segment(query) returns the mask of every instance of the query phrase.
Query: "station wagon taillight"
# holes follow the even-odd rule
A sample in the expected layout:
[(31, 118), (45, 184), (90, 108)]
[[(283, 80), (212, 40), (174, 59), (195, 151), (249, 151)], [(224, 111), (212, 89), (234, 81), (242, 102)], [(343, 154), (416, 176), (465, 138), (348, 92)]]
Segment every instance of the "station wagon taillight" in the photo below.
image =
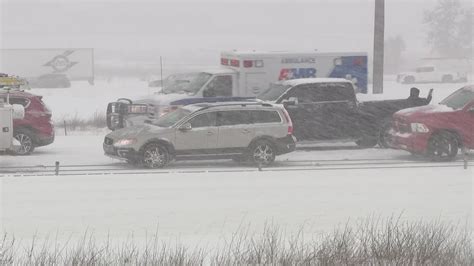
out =
[(284, 112), (285, 119), (288, 124), (288, 134), (291, 135), (293, 134), (293, 126), (292, 121), (287, 111), (285, 110), (287, 109), (283, 109), (283, 114)]

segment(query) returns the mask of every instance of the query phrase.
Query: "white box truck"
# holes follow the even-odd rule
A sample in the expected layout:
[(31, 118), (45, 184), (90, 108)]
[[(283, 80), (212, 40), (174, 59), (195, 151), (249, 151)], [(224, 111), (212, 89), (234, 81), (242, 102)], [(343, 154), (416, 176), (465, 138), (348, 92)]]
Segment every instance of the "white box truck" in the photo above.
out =
[(23, 77), (29, 80), (35, 81), (42, 76), (63, 75), (72, 81), (79, 80), (85, 80), (92, 84), (94, 81), (94, 56), (93, 49), (89, 48), (54, 48), (50, 49), (0, 49), (0, 72)]
[(194, 103), (207, 102), (244, 100), (255, 97), (270, 87), (271, 83), (290, 79), (309, 78), (342, 78), (351, 80), (357, 92), (367, 93), (367, 53), (346, 53), (294, 52), (255, 52), (231, 51), (221, 53), (220, 68), (184, 73), (178, 73), (169, 76), (162, 82), (163, 86), (157, 94), (145, 96), (135, 100), (125, 99), (120, 99), (109, 104), (107, 109), (108, 127), (114, 129), (130, 125), (141, 123), (146, 120), (156, 118), (180, 106)]

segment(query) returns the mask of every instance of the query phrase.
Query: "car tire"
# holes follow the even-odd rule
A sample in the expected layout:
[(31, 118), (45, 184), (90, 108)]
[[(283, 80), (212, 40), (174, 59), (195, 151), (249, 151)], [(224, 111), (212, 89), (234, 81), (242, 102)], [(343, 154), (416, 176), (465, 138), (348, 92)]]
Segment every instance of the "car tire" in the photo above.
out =
[(250, 161), (256, 164), (267, 165), (269, 165), (274, 162), (276, 155), (276, 150), (274, 146), (270, 141), (264, 140), (257, 140), (257, 141), (253, 143), (250, 147), (250, 154), (249, 152)]
[(14, 138), (18, 140), (20, 142), (21, 146), (20, 150), (14, 153), (17, 155), (28, 155), (32, 153), (34, 151), (35, 147), (34, 139), (34, 135), (30, 130), (26, 129), (19, 129), (14, 131)]
[(452, 75), (443, 75), (442, 79), (442, 83), (451, 83), (453, 82), (453, 78)]
[(168, 150), (165, 146), (158, 143), (150, 143), (143, 148), (142, 154), (142, 158), (141, 160), (143, 165), (147, 168), (161, 168), (165, 166), (169, 161), (170, 156)]
[(458, 140), (455, 135), (449, 132), (442, 132), (436, 134), (431, 137), (428, 143), (427, 154), (430, 159), (434, 161), (452, 161), (458, 153), (459, 148), (459, 144)]
[(410, 84), (415, 83), (415, 78), (412, 76), (408, 76), (404, 78), (403, 83), (406, 84)]
[(390, 142), (391, 144), (391, 137), (389, 133), (389, 132), (391, 128), (391, 120), (387, 120), (385, 121), (384, 121), (380, 128), (378, 136), (378, 145), (382, 148), (389, 148), (391, 147)]
[(364, 148), (371, 148), (377, 145), (378, 140), (377, 137), (369, 136), (364, 136), (355, 142), (359, 147)]

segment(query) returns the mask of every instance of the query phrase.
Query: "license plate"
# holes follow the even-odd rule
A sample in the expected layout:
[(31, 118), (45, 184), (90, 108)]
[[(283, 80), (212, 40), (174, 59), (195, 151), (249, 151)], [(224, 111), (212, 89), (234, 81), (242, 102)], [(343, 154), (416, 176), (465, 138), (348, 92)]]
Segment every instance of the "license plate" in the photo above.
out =
[(147, 113), (147, 105), (129, 105), (128, 108), (128, 113), (135, 114), (142, 114)]

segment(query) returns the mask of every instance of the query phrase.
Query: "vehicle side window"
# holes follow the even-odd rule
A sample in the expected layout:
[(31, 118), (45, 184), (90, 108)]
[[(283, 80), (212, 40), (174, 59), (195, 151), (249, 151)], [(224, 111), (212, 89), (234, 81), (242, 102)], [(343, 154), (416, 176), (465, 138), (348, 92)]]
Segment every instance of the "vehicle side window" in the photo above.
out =
[(317, 85), (315, 89), (317, 93), (315, 101), (320, 101), (324, 102), (331, 101), (342, 101), (353, 100), (355, 96), (354, 89), (349, 83), (322, 83)]
[(353, 86), (349, 83), (316, 83), (318, 84), (301, 85), (291, 89), (286, 98), (293, 97), (298, 98), (298, 102), (301, 103), (328, 102), (329, 101), (350, 101), (354, 100), (355, 95)]
[[(18, 104), (24, 106), (22, 107), (26, 107), (29, 103), (29, 100), (24, 98), (16, 98), (12, 97), (9, 99), (10, 103), (11, 104)], [(6, 102), (6, 99), (5, 100)]]
[(252, 114), (252, 121), (255, 123), (279, 123), (281, 122), (281, 118), (277, 111), (268, 111), (260, 110), (256, 110), (251, 112)]
[(233, 125), (250, 124), (252, 123), (251, 115), (250, 111), (246, 110), (234, 110), (230, 111), (221, 111), (217, 113), (217, 121), (218, 126), (229, 126)]
[(232, 96), (232, 76), (230, 75), (224, 75), (220, 76), (217, 76), (212, 79), (206, 87), (205, 91), (203, 92), (203, 96), (206, 97), (223, 97)]
[(286, 97), (287, 99), (291, 97), (295, 97), (297, 98), (299, 103), (309, 103), (313, 102), (313, 98), (314, 96), (310, 88), (306, 86), (296, 86), (289, 91)]
[(192, 118), (189, 122), (191, 124), (192, 128), (211, 127), (216, 126), (216, 113), (214, 112), (209, 112), (207, 113), (201, 114), (196, 116)]

